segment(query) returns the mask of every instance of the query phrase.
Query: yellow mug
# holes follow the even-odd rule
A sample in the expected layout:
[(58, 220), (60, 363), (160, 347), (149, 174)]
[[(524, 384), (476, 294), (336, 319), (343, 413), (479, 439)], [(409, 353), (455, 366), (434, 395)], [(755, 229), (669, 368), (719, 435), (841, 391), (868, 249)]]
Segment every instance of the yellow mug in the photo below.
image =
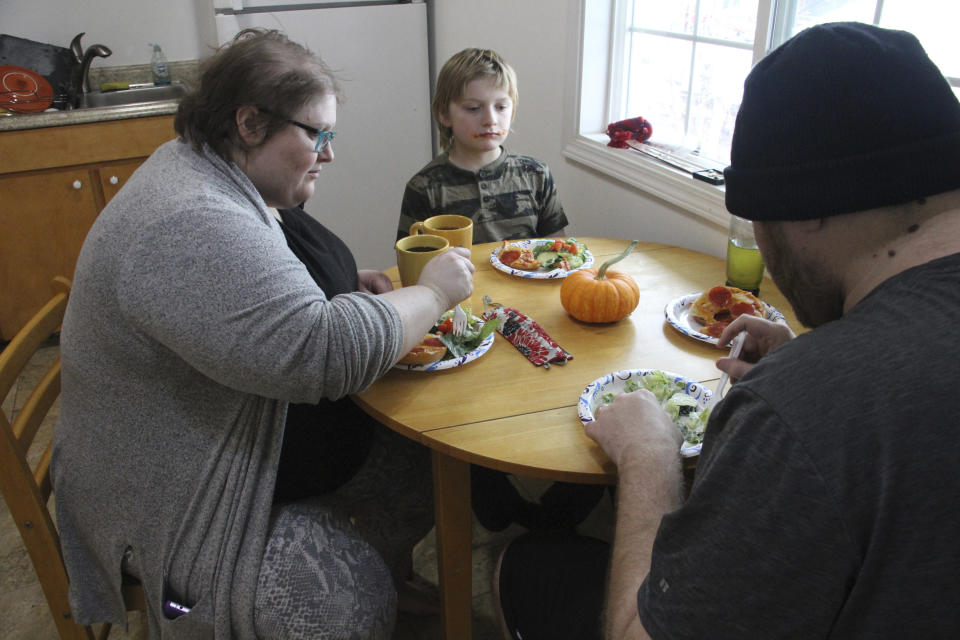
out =
[(429, 261), (449, 248), (449, 242), (445, 238), (435, 235), (423, 234), (425, 235), (411, 235), (401, 239), (396, 242), (397, 263), (402, 286), (416, 285), (419, 279), (422, 270)]
[(452, 214), (441, 214), (429, 218), (424, 221), (417, 221), (410, 227), (409, 234), (413, 236), (420, 234), (428, 234), (440, 236), (446, 238), (450, 245), (454, 247), (464, 247), (468, 249), (472, 248), (473, 225), (471, 219), (464, 216)]

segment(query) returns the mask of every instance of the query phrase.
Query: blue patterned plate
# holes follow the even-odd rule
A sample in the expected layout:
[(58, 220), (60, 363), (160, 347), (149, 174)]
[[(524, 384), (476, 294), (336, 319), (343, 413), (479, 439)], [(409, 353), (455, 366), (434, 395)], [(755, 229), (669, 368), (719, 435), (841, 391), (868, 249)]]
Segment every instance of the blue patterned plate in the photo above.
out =
[[(578, 412), (581, 423), (585, 425), (594, 420), (594, 412), (597, 407), (603, 405), (602, 395), (609, 392), (616, 394), (623, 393), (626, 381), (643, 377), (658, 370), (652, 369), (633, 369), (614, 372), (601, 377), (587, 385), (578, 400)], [(711, 390), (700, 383), (683, 376), (666, 371), (662, 371), (675, 381), (684, 384), (684, 392), (696, 399), (700, 407), (705, 407), (712, 394)], [(688, 457), (699, 455), (701, 448), (701, 444), (692, 444), (684, 442), (681, 448), (681, 456)]]
[[(485, 354), (492, 346), (497, 332), (494, 331), (479, 344), (477, 348), (459, 357), (445, 360), (440, 360), (432, 363), (419, 365), (417, 364), (410, 365), (398, 364), (394, 365), (394, 369), (398, 369), (406, 371), (438, 371), (458, 367), (473, 361)], [(482, 318), (473, 316), (474, 320), (483, 322)]]
[[(584, 249), (584, 263), (576, 269), (566, 270), (559, 268), (549, 271), (528, 271), (512, 268), (500, 262), (499, 255), (503, 248), (502, 244), (491, 252), (490, 263), (495, 269), (514, 276), (530, 279), (562, 279), (574, 271), (592, 266), (594, 262), (593, 254), (588, 248)], [(528, 239), (524, 240), (507, 240), (508, 244), (515, 244), (523, 248), (532, 249), (541, 244), (547, 244), (555, 241), (550, 239)]]
[[(719, 339), (700, 332), (705, 327), (698, 319), (691, 315), (692, 306), (702, 293), (694, 293), (679, 297), (666, 305), (665, 314), (667, 322), (679, 332), (692, 338), (716, 345)], [(764, 315), (765, 319), (786, 324), (786, 320), (782, 313), (774, 307), (765, 302), (761, 301), (767, 310)]]

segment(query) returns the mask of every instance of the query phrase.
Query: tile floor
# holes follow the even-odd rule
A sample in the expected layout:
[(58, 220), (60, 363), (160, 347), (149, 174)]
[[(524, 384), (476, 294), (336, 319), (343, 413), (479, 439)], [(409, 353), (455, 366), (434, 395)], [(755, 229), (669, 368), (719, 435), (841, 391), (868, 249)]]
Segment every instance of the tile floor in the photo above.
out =
[[(4, 640), (56, 640), (57, 634), (32, 566), (5, 503), (0, 508), (0, 637)], [(508, 541), (525, 530), (515, 524), (502, 532), (490, 533), (475, 521), (473, 533), (473, 637), (477, 640), (498, 640), (502, 638), (496, 619), (491, 587), (491, 577), (499, 552)], [(2, 405), (8, 416), (19, 408), (26, 398), (20, 387), (28, 387), (58, 355), (58, 346), (51, 344), (41, 350), (27, 368)], [(435, 640), (440, 638), (440, 621), (438, 616), (416, 616), (401, 613), (398, 618), (393, 640)], [(414, 563), (416, 572), (431, 583), (437, 583), (437, 568), (434, 535), (432, 531), (414, 550)], [(609, 500), (605, 499), (580, 528), (581, 532), (607, 539), (611, 530), (612, 516)], [(113, 629), (109, 637), (113, 640), (146, 640), (146, 632), (138, 612), (130, 613), (129, 629)], [(520, 489), (534, 499), (549, 484), (531, 479), (519, 479)], [(55, 406), (37, 439), (44, 442), (55, 420), (56, 412)], [(39, 452), (30, 451), (35, 457)]]

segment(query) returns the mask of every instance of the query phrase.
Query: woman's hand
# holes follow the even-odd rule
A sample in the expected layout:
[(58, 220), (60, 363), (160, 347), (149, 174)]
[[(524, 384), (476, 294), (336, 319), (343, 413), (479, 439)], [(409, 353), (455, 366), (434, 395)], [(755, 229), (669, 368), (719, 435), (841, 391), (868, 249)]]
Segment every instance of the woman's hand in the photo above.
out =
[(472, 294), (474, 265), (470, 262), (470, 250), (462, 248), (452, 248), (430, 260), (424, 267), (416, 286), (403, 287), (383, 294), (383, 298), (393, 304), (399, 314), (403, 328), (403, 338), (398, 359), (411, 350), (424, 336), (443, 313)]
[(741, 378), (764, 356), (782, 344), (794, 338), (796, 334), (785, 324), (771, 321), (753, 316), (741, 315), (726, 327), (718, 339), (718, 346), (726, 347), (733, 338), (742, 331), (746, 332), (739, 358), (722, 357), (717, 360), (716, 367), (730, 376), (731, 382), (735, 382)]
[(358, 270), (358, 291), (373, 294), (380, 294), (393, 290), (392, 282), (384, 273), (374, 270)]
[(448, 309), (470, 296), (473, 291), (473, 273), (476, 269), (470, 260), (470, 250), (458, 247), (444, 252), (432, 259), (424, 266), (417, 284), (431, 289), (446, 302), (444, 309)]

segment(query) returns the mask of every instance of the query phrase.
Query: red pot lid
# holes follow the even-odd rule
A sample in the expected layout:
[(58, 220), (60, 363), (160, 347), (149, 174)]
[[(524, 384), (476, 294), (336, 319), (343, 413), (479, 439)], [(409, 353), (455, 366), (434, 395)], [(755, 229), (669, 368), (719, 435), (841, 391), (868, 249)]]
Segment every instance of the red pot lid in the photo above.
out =
[(53, 99), (53, 89), (44, 77), (29, 69), (17, 66), (0, 66), (0, 107), (13, 111), (23, 113), (28, 113), (44, 111), (51, 106)]

